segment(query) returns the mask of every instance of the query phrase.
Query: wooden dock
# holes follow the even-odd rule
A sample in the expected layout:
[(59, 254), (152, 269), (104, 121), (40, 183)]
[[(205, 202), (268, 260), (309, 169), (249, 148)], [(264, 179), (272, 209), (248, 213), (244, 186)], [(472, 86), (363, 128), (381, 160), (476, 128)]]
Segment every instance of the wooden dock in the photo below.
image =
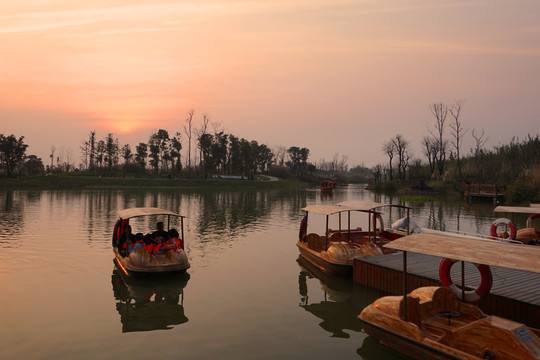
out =
[(467, 200), (470, 200), (474, 198), (492, 198), (495, 204), (497, 200), (504, 197), (505, 193), (505, 187), (500, 185), (488, 184), (469, 184), (465, 185), (464, 195)]
[[(487, 314), (495, 315), (523, 323), (535, 328), (540, 328), (540, 274), (491, 266), (493, 284), (490, 294), (477, 305)], [(355, 259), (353, 269), (353, 281), (358, 284), (374, 288), (393, 295), (403, 294), (403, 254), (399, 252), (386, 255)], [(440, 286), (439, 275), (439, 265), (442, 259), (439, 257), (408, 252), (407, 257), (407, 286), (408, 292), (423, 286)], [(477, 286), (480, 282), (480, 274), (473, 264), (465, 263), (465, 283), (469, 286)], [(455, 283), (461, 284), (461, 268), (460, 263), (456, 263), (451, 269), (451, 277)]]

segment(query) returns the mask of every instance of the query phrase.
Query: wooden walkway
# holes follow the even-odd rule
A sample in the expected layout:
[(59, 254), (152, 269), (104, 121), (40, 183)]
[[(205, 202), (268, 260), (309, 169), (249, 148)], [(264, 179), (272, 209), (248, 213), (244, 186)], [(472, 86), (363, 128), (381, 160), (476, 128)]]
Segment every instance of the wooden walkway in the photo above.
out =
[(464, 196), (469, 200), (475, 198), (493, 198), (494, 203), (500, 198), (504, 197), (505, 193), (505, 186), (486, 184), (471, 184), (469, 185), (465, 185)]
[[(491, 267), (493, 279), (493, 284), (490, 294), (477, 305), (487, 314), (496, 315), (514, 320), (536, 328), (540, 328), (540, 274), (496, 267)], [(355, 259), (353, 269), (353, 282), (376, 289), (391, 294), (403, 294), (403, 254), (399, 253)], [(418, 287), (425, 286), (440, 286), (438, 269), (442, 258), (438, 257), (414, 253), (407, 253), (407, 288), (409, 292)], [(473, 264), (465, 263), (465, 284), (474, 288), (480, 283), (480, 274)], [(452, 267), (451, 274), (452, 279), (458, 286), (461, 282), (461, 266), (459, 262)]]

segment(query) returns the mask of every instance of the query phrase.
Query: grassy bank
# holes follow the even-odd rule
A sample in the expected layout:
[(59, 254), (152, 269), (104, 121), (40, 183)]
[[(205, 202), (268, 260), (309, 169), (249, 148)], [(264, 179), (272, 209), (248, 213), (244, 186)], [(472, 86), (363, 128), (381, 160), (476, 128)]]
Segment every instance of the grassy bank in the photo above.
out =
[(55, 175), (15, 178), (0, 178), (0, 189), (86, 189), (109, 188), (208, 188), (239, 189), (278, 189), (292, 187), (304, 187), (309, 184), (293, 179), (280, 179), (277, 181), (269, 181), (269, 178), (261, 176), (252, 181), (211, 179), (209, 180), (187, 179), (147, 178), (123, 177), (98, 177), (75, 174), (53, 174)]

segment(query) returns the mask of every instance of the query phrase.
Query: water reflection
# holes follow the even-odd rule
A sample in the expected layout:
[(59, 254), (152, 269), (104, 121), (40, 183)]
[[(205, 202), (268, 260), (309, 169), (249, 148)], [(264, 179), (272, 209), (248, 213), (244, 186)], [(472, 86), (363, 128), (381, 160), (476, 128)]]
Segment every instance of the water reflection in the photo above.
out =
[[(25, 200), (23, 197), (24, 193), (16, 191), (7, 191), (0, 194), (0, 248), (5, 247), (16, 247), (20, 246), (20, 242), (16, 241), (24, 229), (25, 228), (24, 217), (24, 206)], [(27, 201), (31, 199), (28, 197)]]
[(116, 308), (120, 315), (122, 326), (122, 332), (147, 331), (162, 329), (171, 329), (173, 325), (179, 325), (188, 322), (188, 318), (185, 315), (183, 301), (184, 289), (189, 279), (189, 274), (185, 273), (179, 276), (156, 279), (152, 278), (144, 279), (126, 278), (115, 268), (112, 274), (111, 279), (114, 297), (116, 301)]
[[(314, 267), (300, 256), (297, 260), (301, 270), (299, 274), (299, 292), (301, 297), (299, 306), (323, 321), (318, 325), (331, 334), (331, 337), (348, 338), (351, 336), (344, 330), (351, 330), (357, 332), (362, 330), (361, 324), (357, 317), (364, 307), (369, 304), (358, 298), (353, 290), (353, 283), (348, 279), (333, 277), (322, 272)], [(312, 284), (311, 279), (318, 279), (324, 296), (322, 301), (310, 301), (308, 282)], [(311, 288), (312, 291), (318, 292), (320, 290)]]

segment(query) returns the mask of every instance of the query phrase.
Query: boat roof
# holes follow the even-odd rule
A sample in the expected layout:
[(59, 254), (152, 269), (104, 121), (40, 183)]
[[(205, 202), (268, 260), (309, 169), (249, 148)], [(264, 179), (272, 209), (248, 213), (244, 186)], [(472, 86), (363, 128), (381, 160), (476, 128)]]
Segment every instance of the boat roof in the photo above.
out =
[(494, 210), (494, 212), (518, 213), (536, 214), (540, 214), (540, 204), (532, 204), (528, 207), (510, 206), (497, 206)]
[(354, 209), (337, 205), (338, 204), (325, 204), (321, 205), (310, 205), (303, 208), (304, 211), (309, 212), (325, 215), (331, 215), (337, 213), (348, 211), (352, 211), (356, 209)]
[(117, 215), (123, 219), (127, 219), (135, 217), (155, 215), (168, 215), (170, 216), (185, 217), (177, 213), (167, 210), (159, 208), (151, 207), (136, 207), (117, 211)]
[(408, 208), (408, 207), (401, 205), (386, 204), (382, 203), (362, 201), (345, 201), (335, 204), (328, 204), (310, 205), (303, 208), (302, 210), (319, 214), (326, 215), (331, 215), (337, 213), (349, 211), (365, 211), (363, 212), (374, 211), (378, 208), (387, 206), (390, 207), (395, 207)]
[(479, 239), (466, 238), (449, 235), (425, 233), (407, 235), (393, 241), (383, 246), (393, 249), (424, 254), (448, 258), (456, 260), (482, 264), (531, 272), (540, 273), (540, 246), (535, 246), (510, 243), (494, 240), (478, 238)]

